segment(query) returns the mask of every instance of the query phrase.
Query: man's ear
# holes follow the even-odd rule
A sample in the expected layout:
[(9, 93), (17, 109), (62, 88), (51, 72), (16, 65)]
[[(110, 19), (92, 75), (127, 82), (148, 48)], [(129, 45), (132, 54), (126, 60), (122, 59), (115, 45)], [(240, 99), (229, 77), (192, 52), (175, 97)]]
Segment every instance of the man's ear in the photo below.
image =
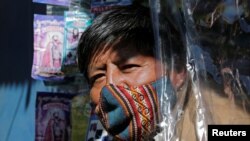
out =
[(174, 70), (173, 69), (170, 73), (170, 79), (172, 83), (172, 84), (176, 90), (180, 89), (184, 83), (187, 77), (187, 71), (184, 69), (178, 72)]
[(169, 76), (172, 84), (175, 89), (176, 90), (180, 89), (183, 85), (185, 82), (187, 78), (187, 71), (184, 67), (180, 69), (178, 69), (178, 71), (174, 69), (169, 70), (167, 65), (158, 60), (156, 62), (156, 68), (157, 78), (159, 78), (163, 76)]

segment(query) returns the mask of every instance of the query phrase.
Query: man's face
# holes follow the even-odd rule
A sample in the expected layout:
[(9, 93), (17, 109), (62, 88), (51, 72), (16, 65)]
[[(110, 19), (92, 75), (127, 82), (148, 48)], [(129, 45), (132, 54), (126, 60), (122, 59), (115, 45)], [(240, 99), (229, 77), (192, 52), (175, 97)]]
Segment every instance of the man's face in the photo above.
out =
[(91, 84), (90, 95), (92, 102), (96, 105), (98, 105), (101, 89), (107, 84), (111, 84), (125, 86), (137, 86), (150, 83), (156, 80), (156, 64), (158, 64), (154, 57), (146, 56), (140, 54), (132, 47), (125, 47), (118, 50), (114, 50), (114, 51), (110, 49), (105, 52), (101, 52), (96, 55), (96, 57), (92, 58), (88, 67), (88, 76)]

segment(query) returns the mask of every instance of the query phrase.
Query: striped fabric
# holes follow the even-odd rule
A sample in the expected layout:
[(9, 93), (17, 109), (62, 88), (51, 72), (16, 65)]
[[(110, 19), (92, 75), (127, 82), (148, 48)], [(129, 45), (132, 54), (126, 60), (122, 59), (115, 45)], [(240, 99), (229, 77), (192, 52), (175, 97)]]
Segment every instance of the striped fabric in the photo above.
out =
[(102, 89), (102, 92), (100, 100), (99, 111), (98, 115), (103, 125), (109, 133), (113, 135), (117, 140), (124, 140), (139, 141), (144, 140), (150, 136), (156, 127), (156, 123), (159, 123), (158, 101), (156, 91), (154, 86), (149, 84), (136, 87), (126, 87), (118, 86), (110, 84), (106, 86)]

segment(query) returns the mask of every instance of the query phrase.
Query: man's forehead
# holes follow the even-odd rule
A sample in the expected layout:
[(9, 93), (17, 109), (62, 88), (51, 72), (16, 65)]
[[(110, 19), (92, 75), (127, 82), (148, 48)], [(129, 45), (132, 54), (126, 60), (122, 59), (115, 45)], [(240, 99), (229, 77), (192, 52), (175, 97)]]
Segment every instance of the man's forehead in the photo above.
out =
[(112, 63), (119, 64), (126, 62), (129, 59), (140, 54), (134, 49), (136, 48), (130, 47), (123, 47), (119, 48), (111, 48), (107, 50), (98, 52), (91, 60), (89, 65), (89, 69), (93, 69), (101, 67), (104, 67), (104, 64), (106, 64), (108, 60), (112, 62)]
[(105, 52), (100, 52), (95, 55), (95, 56), (91, 58), (89, 65), (89, 68), (92, 68), (96, 66), (100, 66), (100, 65), (105, 63), (107, 59), (110, 59), (110, 51), (109, 50)]

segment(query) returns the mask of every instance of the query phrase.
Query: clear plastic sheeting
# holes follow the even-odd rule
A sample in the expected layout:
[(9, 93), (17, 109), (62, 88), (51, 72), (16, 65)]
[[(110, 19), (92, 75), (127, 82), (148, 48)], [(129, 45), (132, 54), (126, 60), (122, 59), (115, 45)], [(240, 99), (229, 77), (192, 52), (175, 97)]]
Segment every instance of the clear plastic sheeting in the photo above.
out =
[[(157, 49), (156, 54), (161, 61), (164, 67), (158, 69), (162, 76), (166, 75), (169, 79), (163, 79), (160, 91), (161, 95), (160, 102), (162, 121), (159, 125), (162, 129), (155, 138), (156, 140), (173, 141), (188, 141), (193, 140), (206, 141), (208, 136), (207, 129), (208, 125), (213, 124), (250, 124), (250, 32), (250, 1), (244, 0), (150, 0), (149, 4), (152, 11), (152, 19)], [(172, 102), (170, 97), (173, 93), (177, 96), (173, 106), (171, 106)]]
[(68, 7), (55, 5), (46, 5), (46, 15), (64, 15), (64, 11), (67, 11), (68, 9)]
[(90, 6), (91, 0), (70, 0), (70, 4), (69, 9), (71, 11), (85, 11), (86, 13), (86, 11), (90, 12)]

